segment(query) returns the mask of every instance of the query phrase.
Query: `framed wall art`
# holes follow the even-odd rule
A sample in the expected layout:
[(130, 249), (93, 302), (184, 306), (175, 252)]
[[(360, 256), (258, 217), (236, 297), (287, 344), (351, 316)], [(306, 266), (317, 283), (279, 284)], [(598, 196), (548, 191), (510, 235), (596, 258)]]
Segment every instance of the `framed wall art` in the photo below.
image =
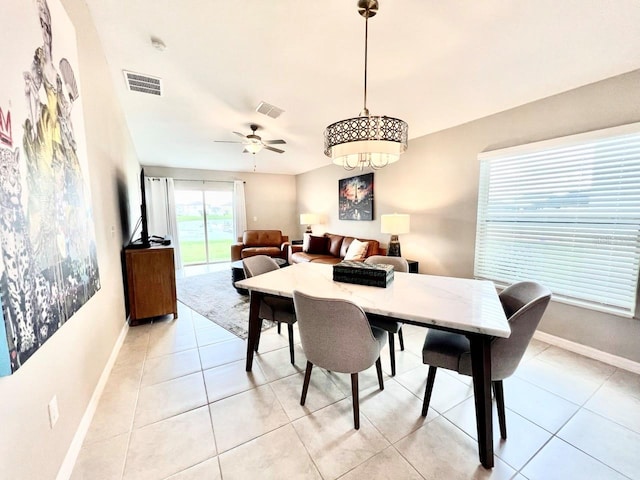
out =
[(88, 166), (75, 30), (60, 0), (36, 0), (27, 2), (9, 2), (0, 18), (0, 25), (7, 43), (0, 51), (2, 70), (0, 82), (0, 210), (0, 302), (2, 306), (3, 334), (0, 339), (0, 375), (14, 373), (80, 309), (100, 288), (100, 283), (88, 177)]
[(373, 221), (374, 193), (374, 186), (373, 173), (370, 173), (339, 180), (338, 186), (339, 220)]

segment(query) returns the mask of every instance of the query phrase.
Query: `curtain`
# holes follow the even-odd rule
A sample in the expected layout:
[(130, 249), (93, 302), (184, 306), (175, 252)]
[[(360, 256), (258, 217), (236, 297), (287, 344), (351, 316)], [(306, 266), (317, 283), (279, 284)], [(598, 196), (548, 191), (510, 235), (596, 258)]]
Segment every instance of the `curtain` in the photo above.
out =
[(146, 191), (149, 235), (154, 236), (163, 237), (170, 236), (172, 241), (171, 244), (174, 249), (174, 259), (176, 269), (182, 269), (179, 244), (173, 178), (146, 177), (145, 181)]
[(238, 237), (242, 237), (247, 227), (245, 198), (244, 187), (244, 182), (240, 180), (236, 180), (234, 183), (234, 242)]

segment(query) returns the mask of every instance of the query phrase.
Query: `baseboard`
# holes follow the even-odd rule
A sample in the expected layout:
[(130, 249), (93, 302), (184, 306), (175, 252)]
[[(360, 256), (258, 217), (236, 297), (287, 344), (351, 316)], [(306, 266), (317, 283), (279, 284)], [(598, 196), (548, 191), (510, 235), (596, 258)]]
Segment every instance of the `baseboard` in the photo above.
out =
[(87, 433), (96, 410), (101, 396), (125, 338), (129, 328), (128, 322), (124, 322), (120, 335), (115, 343), (110, 356), (106, 364), (95, 388), (91, 398), (70, 445), (64, 460), (56, 476), (56, 480), (66, 480), (70, 478), (72, 473), (85, 437)]
[(540, 331), (536, 331), (533, 338), (564, 349), (608, 364), (640, 375), (640, 363), (628, 359), (595, 349), (595, 348), (587, 346), (546, 333)]

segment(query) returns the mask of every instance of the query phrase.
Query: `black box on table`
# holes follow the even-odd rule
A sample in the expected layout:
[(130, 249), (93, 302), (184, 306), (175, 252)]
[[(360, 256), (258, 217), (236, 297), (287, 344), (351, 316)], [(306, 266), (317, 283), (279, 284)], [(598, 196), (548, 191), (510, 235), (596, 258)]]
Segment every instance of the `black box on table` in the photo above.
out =
[(333, 266), (333, 279), (334, 281), (386, 288), (386, 287), (394, 278), (394, 271), (393, 266), (385, 264), (369, 264), (359, 261), (343, 261)]

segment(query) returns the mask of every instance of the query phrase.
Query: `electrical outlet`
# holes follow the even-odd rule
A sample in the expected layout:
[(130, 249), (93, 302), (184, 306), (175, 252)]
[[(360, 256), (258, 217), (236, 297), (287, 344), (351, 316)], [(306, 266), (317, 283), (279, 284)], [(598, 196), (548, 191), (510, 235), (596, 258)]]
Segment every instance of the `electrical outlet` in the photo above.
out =
[(50, 422), (50, 427), (53, 429), (59, 417), (59, 413), (57, 400), (57, 396), (55, 394), (48, 405), (49, 418)]

